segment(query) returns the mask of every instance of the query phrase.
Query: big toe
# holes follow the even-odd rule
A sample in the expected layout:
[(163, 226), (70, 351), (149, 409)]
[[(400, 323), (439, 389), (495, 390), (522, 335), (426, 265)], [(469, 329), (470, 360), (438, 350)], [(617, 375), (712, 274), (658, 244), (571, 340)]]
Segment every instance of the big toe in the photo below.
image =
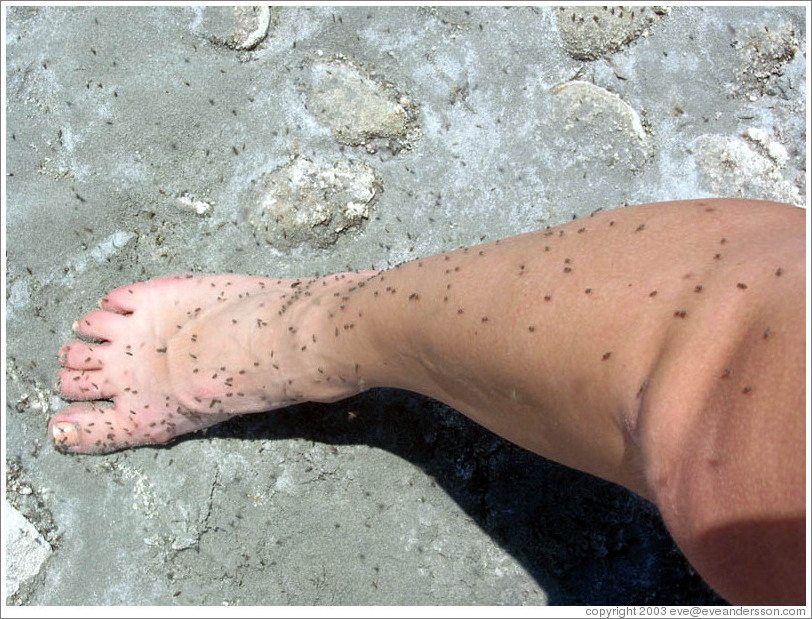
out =
[(55, 448), (64, 453), (102, 454), (140, 445), (163, 443), (176, 436), (164, 426), (156, 429), (157, 424), (141, 426), (135, 419), (135, 411), (122, 412), (113, 407), (104, 408), (95, 402), (73, 404), (62, 410), (49, 421), (48, 434)]
[(72, 404), (59, 412), (49, 422), (48, 433), (55, 448), (63, 453), (82, 454), (102, 454), (138, 446), (163, 444), (180, 435), (197, 431), (223, 421), (234, 415), (226, 413), (200, 415), (188, 412), (184, 413), (179, 407), (173, 412), (159, 406), (142, 404), (138, 411), (114, 406), (105, 408), (94, 402), (80, 402)]

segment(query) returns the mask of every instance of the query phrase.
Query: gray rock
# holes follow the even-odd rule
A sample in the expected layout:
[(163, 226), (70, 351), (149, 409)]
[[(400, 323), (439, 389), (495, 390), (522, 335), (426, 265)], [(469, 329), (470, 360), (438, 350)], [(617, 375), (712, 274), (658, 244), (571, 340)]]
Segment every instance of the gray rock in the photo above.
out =
[(609, 56), (636, 39), (649, 34), (649, 27), (671, 11), (663, 7), (648, 7), (598, 6), (596, 7), (563, 7), (556, 10), (558, 28), (566, 50), (573, 57), (580, 60), (593, 60)]
[(384, 84), (372, 79), (351, 63), (340, 57), (330, 61), (315, 63), (312, 68), (311, 80), (306, 93), (308, 111), (322, 124), (330, 128), (336, 140), (344, 144), (355, 146), (365, 146), (369, 152), (374, 152), (383, 144), (388, 144), (393, 151), (410, 148), (419, 133), (414, 121), (415, 109), (408, 97), (399, 93), (391, 84)]
[(649, 154), (648, 140), (640, 118), (636, 111), (619, 97), (605, 89), (585, 81), (570, 81), (553, 88), (554, 113), (563, 135), (576, 160), (592, 160), (612, 167), (616, 165), (637, 170), (642, 168)]
[(4, 518), (7, 532), (6, 545), (6, 580), (7, 596), (13, 596), (19, 589), (21, 585), (38, 574), (43, 564), (52, 553), (52, 548), (32, 524), (16, 509), (6, 501)]
[(266, 37), (270, 22), (270, 9), (266, 6), (209, 6), (197, 9), (197, 19), (193, 28), (214, 43), (236, 50), (250, 50), (254, 48)]
[(733, 94), (740, 95), (751, 101), (755, 101), (766, 93), (775, 94), (770, 84), (783, 75), (785, 65), (794, 58), (797, 52), (803, 52), (793, 26), (789, 22), (772, 29), (766, 27), (749, 29), (737, 34), (731, 45), (740, 55), (742, 63), (737, 75), (737, 81), (733, 89)]
[(343, 160), (326, 163), (297, 157), (290, 163), (258, 179), (249, 206), (247, 218), (257, 236), (277, 248), (286, 249), (298, 246), (304, 243), (319, 247), (326, 247), (336, 242), (341, 234), (359, 226), (370, 217), (370, 209), (382, 188), (373, 170), (365, 163)]
[[(742, 139), (718, 135), (702, 135), (695, 141), (694, 156), (700, 177), (713, 194), (734, 197), (746, 197), (755, 195), (765, 199), (787, 202), (802, 206), (805, 200), (795, 185), (784, 178), (781, 168), (785, 159), (785, 151), (781, 145), (768, 139), (759, 130), (752, 130), (747, 133), (750, 143)], [(758, 151), (757, 147), (764, 149), (764, 154)], [(761, 145), (761, 141), (765, 141), (766, 147)]]

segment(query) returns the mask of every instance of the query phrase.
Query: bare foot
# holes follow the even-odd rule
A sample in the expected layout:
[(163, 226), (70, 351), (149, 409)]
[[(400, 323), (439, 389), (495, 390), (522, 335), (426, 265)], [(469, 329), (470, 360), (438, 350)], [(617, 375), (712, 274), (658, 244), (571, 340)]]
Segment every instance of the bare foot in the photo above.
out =
[(270, 410), (304, 400), (330, 401), (360, 391), (357, 387), (320, 384), (314, 364), (301, 358), (302, 345), (295, 325), (301, 320), (301, 312), (291, 308), (292, 301), (317, 280), (283, 280), (228, 275), (205, 277), (185, 276), (157, 279), (116, 289), (102, 299), (99, 310), (93, 311), (74, 324), (74, 330), (85, 340), (68, 343), (61, 350), (57, 389), (65, 399), (78, 401), (53, 416), (48, 429), (56, 449), (70, 453), (103, 453), (139, 445), (163, 443), (180, 435), (205, 428), (239, 414)]

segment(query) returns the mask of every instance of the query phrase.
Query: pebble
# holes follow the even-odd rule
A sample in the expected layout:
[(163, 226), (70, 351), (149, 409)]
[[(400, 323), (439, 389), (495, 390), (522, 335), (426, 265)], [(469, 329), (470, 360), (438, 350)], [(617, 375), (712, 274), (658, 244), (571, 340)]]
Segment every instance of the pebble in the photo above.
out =
[(254, 194), (249, 201), (247, 219), (257, 237), (280, 249), (287, 249), (304, 244), (323, 248), (335, 243), (341, 235), (359, 226), (370, 217), (370, 210), (382, 188), (374, 171), (367, 164), (346, 159), (329, 162), (317, 162), (301, 157), (288, 164), (260, 177), (255, 184)]
[(14, 595), (25, 582), (38, 574), (42, 566), (52, 553), (53, 549), (32, 524), (15, 508), (6, 501), (5, 508), (5, 526), (7, 534), (6, 543), (6, 593), (7, 597)]
[(578, 157), (601, 160), (610, 166), (620, 165), (634, 169), (641, 169), (650, 153), (647, 136), (638, 113), (618, 96), (605, 89), (586, 81), (571, 81), (553, 87), (553, 112), (564, 136), (574, 143)]
[(193, 28), (214, 43), (232, 49), (241, 51), (254, 49), (267, 35), (270, 22), (270, 9), (266, 6), (208, 6), (195, 9), (197, 18)]
[(785, 65), (794, 59), (797, 53), (804, 53), (792, 24), (785, 23), (763, 28), (743, 30), (731, 43), (731, 47), (737, 51), (742, 61), (732, 93), (754, 102), (766, 94), (777, 94), (774, 83), (783, 76)]
[(310, 82), (306, 90), (306, 107), (319, 123), (330, 128), (335, 139), (340, 143), (353, 146), (363, 146), (371, 153), (376, 152), (381, 145), (386, 145), (395, 152), (411, 148), (419, 133), (416, 123), (416, 109), (408, 97), (396, 90), (392, 84), (379, 82), (366, 75), (357, 67), (345, 59), (340, 57), (324, 62), (316, 62), (312, 67)]
[(183, 193), (176, 198), (177, 206), (183, 210), (194, 212), (198, 215), (207, 215), (213, 210), (213, 206), (211, 203), (197, 199), (187, 193)]
[(613, 54), (639, 37), (650, 35), (649, 27), (657, 21), (670, 13), (670, 9), (663, 7), (647, 7), (643, 6), (621, 7), (595, 6), (597, 7), (563, 7), (556, 10), (558, 29), (567, 52), (573, 57), (579, 60), (596, 60)]
[[(745, 197), (758, 196), (762, 199), (787, 202), (803, 206), (804, 200), (797, 186), (785, 179), (781, 171), (784, 164), (783, 154), (777, 146), (772, 146), (773, 156), (769, 156), (771, 140), (757, 129), (746, 134), (751, 143), (739, 138), (720, 135), (703, 135), (696, 139), (693, 148), (696, 167), (700, 177), (709, 191), (716, 195), (723, 195), (733, 197)], [(761, 154), (757, 149), (763, 139), (767, 145), (766, 154)]]
[(106, 238), (100, 243), (94, 247), (89, 252), (90, 256), (100, 263), (107, 260), (129, 244), (130, 241), (135, 237), (135, 233), (121, 231), (117, 231)]

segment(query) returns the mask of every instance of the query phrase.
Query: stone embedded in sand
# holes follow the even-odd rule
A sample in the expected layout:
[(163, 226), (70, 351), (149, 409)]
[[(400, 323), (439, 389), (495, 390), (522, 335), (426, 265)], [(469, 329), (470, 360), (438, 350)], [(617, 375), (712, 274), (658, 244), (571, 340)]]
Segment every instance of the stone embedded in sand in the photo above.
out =
[(644, 165), (649, 155), (649, 147), (647, 137), (639, 116), (635, 110), (616, 95), (591, 83), (582, 81), (571, 81), (553, 87), (553, 116), (568, 147), (564, 155), (580, 160), (600, 161), (611, 167), (618, 165), (638, 170)]
[(419, 134), (415, 121), (416, 110), (408, 98), (400, 93), (389, 83), (382, 84), (365, 75), (357, 67), (343, 59), (337, 58), (330, 61), (315, 63), (312, 68), (310, 81), (306, 89), (306, 107), (318, 122), (330, 128), (336, 140), (344, 144), (355, 146), (365, 146), (369, 152), (374, 152), (384, 144), (396, 152), (410, 147)]
[(196, 28), (213, 43), (237, 50), (251, 50), (263, 40), (267, 34), (270, 22), (270, 9), (266, 6), (208, 6), (197, 9), (199, 18)]
[[(781, 169), (784, 163), (780, 149), (773, 148), (776, 159), (770, 155), (768, 149), (763, 155), (755, 149), (762, 144), (750, 144), (739, 138), (717, 135), (703, 135), (696, 139), (693, 150), (696, 167), (700, 176), (713, 194), (728, 197), (741, 197), (772, 200), (792, 203), (800, 206), (804, 205), (804, 200), (797, 186), (784, 178)], [(759, 132), (754, 130), (748, 137), (753, 143), (768, 139)]]
[(593, 60), (609, 56), (641, 36), (648, 36), (650, 26), (660, 18), (671, 13), (667, 7), (623, 6), (596, 6), (594, 7), (564, 7), (556, 9), (558, 28), (566, 50), (573, 57), (580, 60)]
[(184, 192), (176, 197), (176, 203), (179, 208), (186, 211), (193, 212), (201, 216), (210, 214), (213, 210), (213, 206), (211, 203), (198, 199), (186, 192)]
[(252, 197), (249, 201), (247, 219), (252, 226), (255, 235), (277, 248), (286, 249), (306, 244), (324, 248), (335, 243), (341, 234), (359, 226), (370, 217), (370, 209), (382, 188), (372, 169), (364, 163), (344, 160), (327, 163), (316, 162), (303, 158), (297, 158), (290, 163), (262, 176), (256, 181)]
[(7, 596), (15, 594), (23, 583), (38, 574), (43, 564), (53, 552), (50, 545), (37, 530), (20, 512), (7, 502), (5, 506), (5, 512), (7, 536), (6, 541), (6, 576)]
[(761, 27), (742, 32), (731, 44), (742, 59), (743, 63), (736, 76), (737, 80), (733, 88), (733, 94), (741, 95), (753, 102), (765, 94), (776, 94), (771, 83), (784, 74), (784, 66), (794, 58), (797, 51), (804, 53), (792, 25), (784, 24), (778, 27)]

